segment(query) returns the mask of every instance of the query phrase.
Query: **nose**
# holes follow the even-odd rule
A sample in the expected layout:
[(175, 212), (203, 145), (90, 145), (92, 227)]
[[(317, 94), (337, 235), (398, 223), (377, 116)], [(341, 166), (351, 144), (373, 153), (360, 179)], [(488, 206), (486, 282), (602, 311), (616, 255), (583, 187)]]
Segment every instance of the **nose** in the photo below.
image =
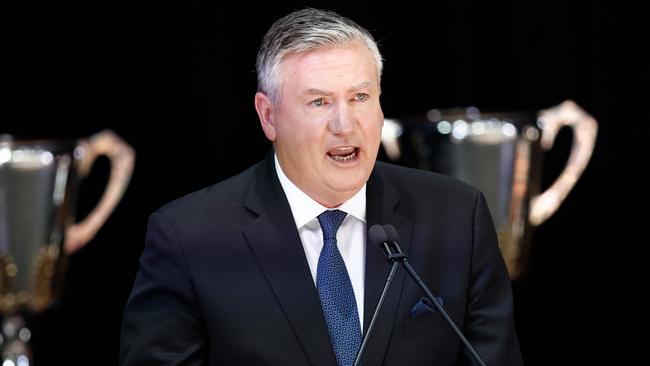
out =
[(337, 104), (334, 113), (328, 127), (331, 133), (337, 135), (346, 135), (351, 134), (354, 128), (355, 120), (354, 112), (350, 105), (346, 102), (341, 102)]

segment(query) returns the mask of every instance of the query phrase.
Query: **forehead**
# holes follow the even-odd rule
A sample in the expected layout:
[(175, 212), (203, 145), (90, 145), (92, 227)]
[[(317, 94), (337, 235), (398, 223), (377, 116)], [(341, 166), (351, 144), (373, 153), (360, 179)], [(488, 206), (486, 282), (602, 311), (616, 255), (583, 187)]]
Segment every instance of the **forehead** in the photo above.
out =
[(370, 52), (365, 45), (355, 42), (340, 46), (332, 46), (287, 56), (280, 65), (279, 72), (280, 79), (283, 86), (294, 87), (298, 85), (305, 85), (313, 87), (321, 87), (329, 85), (335, 87), (343, 83), (351, 83), (355, 85), (365, 82), (370, 82), (374, 85), (378, 85), (378, 71)]

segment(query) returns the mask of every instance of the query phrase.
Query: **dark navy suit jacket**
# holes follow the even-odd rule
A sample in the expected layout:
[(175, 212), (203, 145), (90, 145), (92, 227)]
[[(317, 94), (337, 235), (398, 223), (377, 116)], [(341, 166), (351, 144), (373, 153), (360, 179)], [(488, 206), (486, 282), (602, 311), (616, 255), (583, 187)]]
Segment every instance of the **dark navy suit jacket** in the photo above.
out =
[[(124, 314), (120, 355), (121, 365), (228, 365), (335, 366), (336, 362), (318, 296), (288, 203), (275, 172), (273, 155), (269, 154), (265, 160), (230, 179), (172, 202), (154, 213), (150, 218), (145, 249), (140, 260), (140, 268)], [(441, 298), (447, 311), (489, 366), (518, 365), (522, 363), (513, 321), (511, 285), (498, 248), (496, 233), (482, 194), (470, 186), (437, 174), (377, 162), (367, 185), (367, 227), (377, 224), (391, 224), (396, 228), (412, 264), (435, 295)], [(472, 365), (471, 357), (437, 311), (418, 311), (411, 317), (413, 308), (424, 295), (401, 267), (390, 290), (365, 353), (364, 366), (395, 365)], [(381, 249), (369, 246), (366, 251), (364, 331), (368, 326), (390, 267)]]

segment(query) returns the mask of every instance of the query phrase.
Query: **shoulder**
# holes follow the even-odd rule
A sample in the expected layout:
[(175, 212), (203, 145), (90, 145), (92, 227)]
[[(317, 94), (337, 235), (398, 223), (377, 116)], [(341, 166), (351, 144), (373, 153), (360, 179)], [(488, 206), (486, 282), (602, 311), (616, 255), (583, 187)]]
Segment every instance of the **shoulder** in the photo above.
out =
[(222, 215), (227, 212), (242, 206), (242, 203), (251, 185), (255, 180), (256, 173), (259, 165), (259, 163), (250, 167), (244, 171), (232, 177), (200, 190), (187, 194), (168, 203), (159, 208), (156, 212), (171, 221), (191, 221), (199, 217), (204, 217), (207, 215)]
[(418, 194), (433, 193), (437, 196), (447, 196), (459, 198), (464, 197), (475, 200), (479, 192), (476, 188), (464, 182), (452, 177), (429, 171), (405, 167), (378, 161), (375, 167), (376, 171), (387, 183), (391, 185), (401, 193), (410, 192)]

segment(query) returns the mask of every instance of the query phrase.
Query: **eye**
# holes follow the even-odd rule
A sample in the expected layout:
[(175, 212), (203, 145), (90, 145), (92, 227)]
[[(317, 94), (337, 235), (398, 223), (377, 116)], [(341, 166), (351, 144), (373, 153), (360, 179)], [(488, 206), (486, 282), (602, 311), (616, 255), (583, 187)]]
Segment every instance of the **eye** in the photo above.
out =
[(354, 96), (354, 100), (357, 101), (365, 101), (369, 96), (368, 94), (364, 93), (356, 93)]
[(325, 100), (323, 98), (319, 98), (310, 102), (310, 104), (316, 107), (320, 107), (324, 105), (325, 104)]

